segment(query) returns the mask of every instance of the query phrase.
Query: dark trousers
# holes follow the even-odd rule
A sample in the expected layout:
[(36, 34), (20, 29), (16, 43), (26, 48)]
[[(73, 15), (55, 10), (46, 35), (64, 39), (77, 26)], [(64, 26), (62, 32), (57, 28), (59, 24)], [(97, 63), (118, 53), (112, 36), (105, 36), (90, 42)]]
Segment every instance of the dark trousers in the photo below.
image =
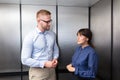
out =
[(93, 78), (83, 78), (79, 77), (79, 80), (96, 80)]
[(95, 80), (95, 78), (85, 78), (77, 76), (73, 74), (73, 78), (70, 80)]

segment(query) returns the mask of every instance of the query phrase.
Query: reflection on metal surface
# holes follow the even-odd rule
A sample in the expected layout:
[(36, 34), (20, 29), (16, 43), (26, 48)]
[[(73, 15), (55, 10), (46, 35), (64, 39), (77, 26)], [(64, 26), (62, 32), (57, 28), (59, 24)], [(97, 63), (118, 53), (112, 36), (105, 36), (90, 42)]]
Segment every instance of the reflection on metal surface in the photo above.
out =
[(59, 6), (58, 9), (58, 22), (59, 20), (58, 25), (58, 43), (60, 47), (60, 51), (59, 66), (58, 65), (59, 69), (65, 69), (66, 65), (70, 63), (71, 62), (71, 58), (73, 54), (75, 48), (77, 44), (77, 39), (76, 32), (81, 28), (89, 27), (88, 26), (88, 8), (72, 7), (65, 7)]
[(104, 1), (100, 1), (99, 4), (94, 5), (91, 9), (91, 29), (93, 32), (93, 42), (98, 53), (99, 57), (99, 68), (98, 75), (102, 77), (105, 80), (112, 80), (110, 79), (111, 77), (111, 65), (110, 67), (111, 63), (111, 2), (108, 0), (102, 0)]
[(20, 71), (20, 64), (21, 66), (20, 59), (20, 29), (19, 31), (20, 25), (20, 19), (19, 6), (17, 5), (2, 5), (1, 3), (0, 8), (0, 56), (1, 54), (0, 59), (0, 64), (1, 64), (0, 68), (0, 72), (8, 72), (12, 71), (13, 72)]
[(73, 6), (73, 7), (77, 6), (82, 7), (80, 6), (84, 7), (88, 7), (91, 6), (101, 0), (0, 0), (0, 3), (4, 3), (15, 4), (20, 4), (29, 5), (27, 4), (32, 5), (50, 5), (54, 6), (52, 5), (56, 6), (54, 5), (67, 6)]

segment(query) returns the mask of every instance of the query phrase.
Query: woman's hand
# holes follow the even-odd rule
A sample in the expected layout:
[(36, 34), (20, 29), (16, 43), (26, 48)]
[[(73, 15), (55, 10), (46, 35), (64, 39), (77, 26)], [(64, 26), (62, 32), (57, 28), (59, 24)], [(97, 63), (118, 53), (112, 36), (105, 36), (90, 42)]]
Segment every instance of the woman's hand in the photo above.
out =
[(75, 70), (75, 68), (71, 65), (73, 64), (70, 64), (66, 66), (67, 70), (70, 72), (74, 72)]

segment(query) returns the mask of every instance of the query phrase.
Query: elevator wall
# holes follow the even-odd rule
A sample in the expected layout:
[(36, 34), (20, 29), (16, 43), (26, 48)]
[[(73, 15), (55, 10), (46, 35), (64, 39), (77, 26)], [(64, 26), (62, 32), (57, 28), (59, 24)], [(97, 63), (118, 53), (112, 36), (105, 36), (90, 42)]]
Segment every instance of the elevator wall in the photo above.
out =
[(58, 75), (58, 79), (61, 80), (69, 80), (73, 79), (77, 80), (79, 79), (75, 79), (75, 78), (72, 73), (68, 73), (64, 72), (64, 69), (65, 71), (66, 69), (66, 65), (70, 63), (71, 62), (71, 58), (74, 52), (74, 50), (77, 45), (77, 38), (76, 34), (79, 29), (82, 28), (88, 28), (88, 8), (82, 7), (72, 7), (62, 6), (58, 6), (58, 42), (60, 50), (60, 56), (59, 61), (58, 70), (63, 71), (63, 72), (59, 73)]
[[(21, 69), (20, 54), (20, 16), (19, 5), (14, 5), (0, 4), (0, 73), (3, 74), (1, 73), (15, 72), (19, 72), (21, 71), (20, 67)], [(11, 77), (12, 80), (19, 80), (22, 78), (15, 76), (17, 77)], [(0, 77), (0, 80), (9, 80), (9, 77), (3, 78), (4, 77)]]
[[(0, 19), (1, 17), (0, 22), (0, 54), (1, 52), (0, 62), (2, 65), (0, 67), (0, 72), (15, 71), (20, 71), (20, 60), (19, 62), (20, 56), (19, 58), (20, 54), (20, 28), (19, 30), (20, 26), (19, 24), (20, 20), (19, 17), (20, 19), (19, 13), (20, 15), (19, 10), (19, 6), (17, 5), (0, 5)], [(13, 60), (13, 59), (15, 59), (14, 63)]]
[(22, 43), (26, 35), (37, 26), (36, 23), (36, 13), (39, 9), (43, 9), (43, 8), (51, 11), (52, 15), (52, 26), (51, 30), (53, 30), (57, 35), (57, 41), (60, 49), (60, 53), (59, 64), (57, 70), (58, 80), (64, 80), (73, 78), (73, 76), (71, 73), (67, 73), (61, 70), (66, 70), (65, 66), (71, 62), (71, 56), (73, 55), (74, 49), (75, 48), (77, 44), (76, 39), (77, 39), (76, 32), (81, 28), (88, 28), (88, 7), (78, 7), (64, 6), (60, 6), (42, 5), (28, 5), (10, 4), (0, 4), (0, 46), (0, 55), (1, 53), (0, 60), (0, 65), (1, 63), (0, 70), (0, 74), (1, 76), (4, 75), (3, 77), (0, 77), (0, 80), (6, 80), (10, 79), (15, 80), (28, 80), (28, 75), (24, 75), (24, 72), (28, 71), (29, 67), (25, 66), (22, 65), (20, 59)]
[(113, 80), (120, 80), (120, 75), (119, 77), (120, 71), (120, 34), (119, 36), (120, 32), (120, 0), (114, 0), (113, 5), (113, 78), (112, 76)]
[(60, 54), (59, 63), (60, 63), (58, 67), (58, 69), (66, 69), (66, 65), (70, 63), (71, 61), (71, 57), (73, 54), (75, 48), (77, 44), (77, 38), (76, 34), (79, 29), (82, 28), (88, 28), (88, 8), (72, 7), (67, 7), (59, 6), (58, 9), (58, 41), (60, 49)]
[(94, 36), (93, 42), (98, 53), (99, 57), (99, 66), (98, 75), (102, 77), (105, 80), (110, 80), (111, 78), (111, 1), (109, 0), (103, 0), (91, 7), (91, 24), (90, 22), (91, 26), (90, 27), (93, 32), (93, 38)]
[(120, 53), (119, 55), (120, 49), (119, 50), (120, 46), (120, 36), (119, 38), (120, 30), (120, 26), (119, 28), (120, 22), (119, 24), (120, 20), (120, 8), (119, 10), (120, 6), (120, 1), (118, 0), (102, 0), (96, 4), (95, 5), (91, 7), (91, 12), (90, 25), (91, 23), (90, 27), (93, 32), (94, 38), (93, 42), (94, 42), (96, 49), (99, 55), (99, 67), (98, 74), (100, 78), (101, 76), (101, 79), (106, 80), (119, 80), (120, 78), (119, 73), (120, 75), (120, 63), (119, 65), (120, 57), (119, 59)]

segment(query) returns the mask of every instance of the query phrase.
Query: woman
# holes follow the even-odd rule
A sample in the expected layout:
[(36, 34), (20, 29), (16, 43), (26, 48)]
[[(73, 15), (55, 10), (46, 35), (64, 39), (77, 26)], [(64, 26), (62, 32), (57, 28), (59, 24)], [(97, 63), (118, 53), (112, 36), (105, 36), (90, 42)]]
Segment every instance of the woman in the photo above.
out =
[(72, 60), (71, 64), (67, 65), (66, 67), (69, 72), (75, 72), (73, 73), (79, 77), (79, 80), (94, 80), (96, 76), (97, 69), (97, 65), (98, 61), (97, 55), (94, 49), (92, 43), (91, 45), (92, 33), (89, 29), (85, 28), (86, 29), (80, 29), (77, 33), (77, 44), (79, 44), (79, 45), (76, 49), (72, 58)]

